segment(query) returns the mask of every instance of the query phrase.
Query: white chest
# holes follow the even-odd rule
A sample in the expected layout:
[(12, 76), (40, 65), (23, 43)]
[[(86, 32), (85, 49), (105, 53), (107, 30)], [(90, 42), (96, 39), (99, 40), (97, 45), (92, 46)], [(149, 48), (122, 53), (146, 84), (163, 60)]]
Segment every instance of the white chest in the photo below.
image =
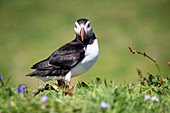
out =
[(96, 62), (98, 58), (99, 54), (99, 51), (98, 42), (96, 38), (93, 43), (93, 44), (85, 46), (84, 51), (85, 49), (85, 58), (78, 64), (73, 68), (71, 69), (72, 77), (79, 75), (89, 70)]

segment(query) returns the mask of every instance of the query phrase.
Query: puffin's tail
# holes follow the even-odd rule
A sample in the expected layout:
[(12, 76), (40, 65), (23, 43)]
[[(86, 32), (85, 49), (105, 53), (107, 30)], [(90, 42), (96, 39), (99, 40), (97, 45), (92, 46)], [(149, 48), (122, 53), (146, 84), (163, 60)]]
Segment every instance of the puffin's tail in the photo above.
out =
[(35, 71), (26, 75), (27, 76), (32, 76), (30, 77), (34, 76), (38, 76), (38, 72), (39, 73), (36, 69)]
[(29, 77), (36, 76), (46, 76), (51, 72), (47, 71), (35, 70), (35, 71), (31, 73), (26, 75), (27, 76), (31, 76)]

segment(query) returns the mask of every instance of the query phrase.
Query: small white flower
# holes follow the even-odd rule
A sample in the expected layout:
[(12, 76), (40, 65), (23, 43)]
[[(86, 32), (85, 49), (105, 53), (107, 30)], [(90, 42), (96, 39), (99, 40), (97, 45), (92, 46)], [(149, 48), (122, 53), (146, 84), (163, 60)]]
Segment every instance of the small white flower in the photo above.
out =
[(157, 95), (155, 95), (150, 99), (153, 101), (158, 102), (159, 100), (160, 99), (155, 96)]
[(41, 99), (42, 103), (46, 103), (48, 100), (48, 96), (44, 95), (41, 97)]
[(106, 109), (110, 107), (110, 105), (109, 104), (105, 102), (101, 102), (101, 105), (100, 103), (101, 108), (105, 110)]
[(145, 95), (144, 97), (144, 101), (149, 100), (150, 99), (150, 95)]

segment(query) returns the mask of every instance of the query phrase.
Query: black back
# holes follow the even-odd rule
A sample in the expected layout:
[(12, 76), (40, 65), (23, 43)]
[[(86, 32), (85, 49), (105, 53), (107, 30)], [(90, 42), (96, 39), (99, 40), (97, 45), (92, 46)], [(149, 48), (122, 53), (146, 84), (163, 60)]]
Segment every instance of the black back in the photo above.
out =
[(94, 40), (95, 39), (96, 39), (95, 35), (93, 33), (92, 37), (89, 38), (83, 41), (83, 42), (76, 37), (74, 40), (69, 43), (66, 44), (51, 54), (48, 58), (37, 63), (30, 68), (35, 69), (36, 69), (35, 71), (25, 76), (63, 76), (67, 74), (71, 69), (73, 67), (79, 63), (85, 56), (85, 51), (84, 49), (85, 45), (92, 44)]

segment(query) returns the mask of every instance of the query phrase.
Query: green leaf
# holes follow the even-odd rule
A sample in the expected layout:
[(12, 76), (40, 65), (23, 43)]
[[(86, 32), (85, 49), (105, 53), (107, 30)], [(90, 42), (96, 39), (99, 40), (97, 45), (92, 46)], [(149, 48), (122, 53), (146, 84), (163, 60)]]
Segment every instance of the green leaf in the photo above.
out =
[(147, 55), (144, 51), (144, 57), (148, 56)]
[(84, 87), (88, 88), (89, 86), (84, 82), (80, 82), (78, 81), (77, 85), (80, 89), (80, 87)]
[(156, 58), (152, 59), (155, 60), (157, 62), (158, 59)]
[(55, 82), (49, 82), (55, 85), (59, 85)]
[(84, 87), (88, 87), (88, 86), (85, 82), (81, 82), (81, 86)]
[(96, 78), (97, 83), (101, 83), (103, 81), (99, 78)]
[(7, 86), (11, 78), (11, 75), (7, 80), (5, 85)]
[(104, 81), (106, 87), (108, 87), (106, 80), (106, 77)]

